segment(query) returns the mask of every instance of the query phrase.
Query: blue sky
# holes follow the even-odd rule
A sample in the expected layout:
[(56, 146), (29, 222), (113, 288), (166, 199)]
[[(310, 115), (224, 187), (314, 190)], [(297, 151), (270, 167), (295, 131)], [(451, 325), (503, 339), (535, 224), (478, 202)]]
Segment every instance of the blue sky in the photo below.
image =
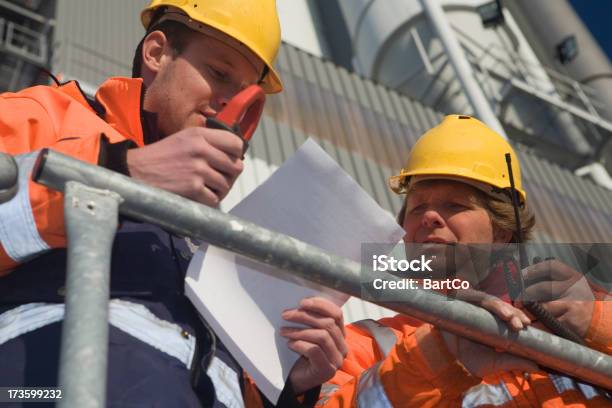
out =
[(612, 15), (612, 1), (608, 0), (569, 0), (574, 8), (608, 56), (612, 61), (612, 26), (610, 18)]

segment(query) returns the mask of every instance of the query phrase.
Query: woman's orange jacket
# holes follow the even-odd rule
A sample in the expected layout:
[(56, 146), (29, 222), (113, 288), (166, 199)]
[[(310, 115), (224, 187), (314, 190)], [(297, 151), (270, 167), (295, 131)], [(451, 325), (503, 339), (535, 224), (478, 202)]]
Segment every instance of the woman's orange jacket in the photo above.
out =
[[(450, 353), (437, 329), (432, 326), (402, 315), (370, 322), (366, 327), (363, 322), (347, 326), (347, 340), (349, 352), (342, 366), (331, 381), (325, 384), (317, 407), (336, 408), (363, 407), (510, 407), (612, 407), (612, 401), (605, 399), (599, 391), (592, 387), (577, 383), (573, 378), (542, 372), (525, 373), (516, 371), (504, 372), (481, 379), (470, 375)], [(608, 300), (596, 300), (591, 324), (586, 336), (586, 345), (612, 356), (612, 302)], [(390, 345), (385, 347), (385, 337)]]

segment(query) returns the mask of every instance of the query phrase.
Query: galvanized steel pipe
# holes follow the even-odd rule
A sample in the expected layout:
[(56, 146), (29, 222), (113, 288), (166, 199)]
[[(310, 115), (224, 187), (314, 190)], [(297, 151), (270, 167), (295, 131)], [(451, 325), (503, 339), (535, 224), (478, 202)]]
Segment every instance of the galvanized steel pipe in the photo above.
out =
[(13, 157), (7, 154), (0, 152), (0, 204), (10, 200), (14, 197), (17, 191), (18, 182), (18, 169)]
[(68, 239), (68, 255), (66, 285), (65, 318), (63, 323), (60, 359), (59, 382), (64, 394), (58, 405), (64, 407), (105, 408), (108, 352), (108, 320), (110, 281), (110, 267), (112, 246), (118, 224), (118, 208), (120, 197), (115, 192), (98, 190), (70, 180), (65, 186), (65, 222)]
[(477, 117), (480, 119), (492, 129), (506, 139), (508, 138), (502, 126), (474, 75), (472, 68), (468, 61), (462, 48), (450, 24), (447, 19), (443, 9), (438, 0), (421, 0), (421, 4), (428, 18), (438, 35), (443, 45), (449, 60), (474, 111)]
[[(170, 193), (140, 183), (120, 174), (82, 162), (59, 153), (47, 150), (41, 153), (34, 179), (52, 188), (63, 191), (67, 180), (75, 180), (97, 188), (115, 190), (123, 199), (119, 209), (121, 213), (159, 226), (176, 234), (198, 238), (266, 264), (290, 271), (304, 279), (321, 284), (353, 296), (362, 297), (362, 285), (361, 264), (333, 255), (288, 236), (265, 229), (254, 224)], [(465, 337), (530, 359), (542, 365), (589, 382), (612, 390), (612, 357), (534, 328), (530, 327), (517, 333), (509, 330), (505, 324), (483, 309), (460, 300), (447, 300), (439, 295), (423, 290), (416, 289), (396, 294), (399, 300), (393, 303), (381, 302), (377, 303), (402, 313), (408, 314)], [(369, 281), (379, 277), (386, 280), (399, 279), (381, 272), (368, 272)]]

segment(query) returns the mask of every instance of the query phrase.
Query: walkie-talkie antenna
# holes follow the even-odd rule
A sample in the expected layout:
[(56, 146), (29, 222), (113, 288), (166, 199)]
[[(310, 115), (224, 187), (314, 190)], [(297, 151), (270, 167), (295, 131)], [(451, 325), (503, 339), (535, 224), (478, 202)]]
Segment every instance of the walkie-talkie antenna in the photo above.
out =
[[(529, 262), (523, 240), (522, 230), (519, 209), (519, 201), (518, 192), (515, 186), (511, 163), (511, 154), (506, 152), (505, 156), (508, 169), (512, 202), (514, 210), (516, 223), (516, 236), (519, 247), (518, 259), (519, 269), (519, 296), (523, 299), (525, 286), (522, 271), (525, 267), (529, 266)], [(546, 327), (556, 334), (579, 344), (583, 344), (583, 339), (565, 325), (559, 321), (536, 301), (529, 301), (522, 299), (525, 308), (531, 313)]]
[(505, 157), (507, 165), (511, 190), (510, 192), (515, 216), (516, 235), (517, 243), (519, 246), (518, 262), (520, 267), (519, 274), (520, 293), (523, 294), (524, 288), (524, 283), (521, 271), (524, 267), (528, 266), (528, 261), (526, 251), (523, 244), (523, 237), (519, 209), (519, 201), (518, 192), (515, 186), (510, 153), (506, 153)]

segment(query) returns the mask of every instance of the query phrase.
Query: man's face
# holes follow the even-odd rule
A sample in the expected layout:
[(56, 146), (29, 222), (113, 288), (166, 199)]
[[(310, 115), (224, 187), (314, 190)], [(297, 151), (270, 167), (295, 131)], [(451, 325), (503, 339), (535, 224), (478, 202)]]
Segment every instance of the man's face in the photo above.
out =
[(158, 114), (158, 127), (163, 135), (167, 136), (186, 128), (204, 126), (206, 118), (215, 116), (229, 101), (232, 97), (249, 85), (257, 83), (263, 69), (263, 63), (255, 66), (244, 56), (236, 50), (218, 39), (194, 31), (183, 52), (178, 55), (174, 55), (169, 43), (165, 44), (160, 56), (158, 65), (154, 66), (154, 78), (148, 86), (144, 109)]

